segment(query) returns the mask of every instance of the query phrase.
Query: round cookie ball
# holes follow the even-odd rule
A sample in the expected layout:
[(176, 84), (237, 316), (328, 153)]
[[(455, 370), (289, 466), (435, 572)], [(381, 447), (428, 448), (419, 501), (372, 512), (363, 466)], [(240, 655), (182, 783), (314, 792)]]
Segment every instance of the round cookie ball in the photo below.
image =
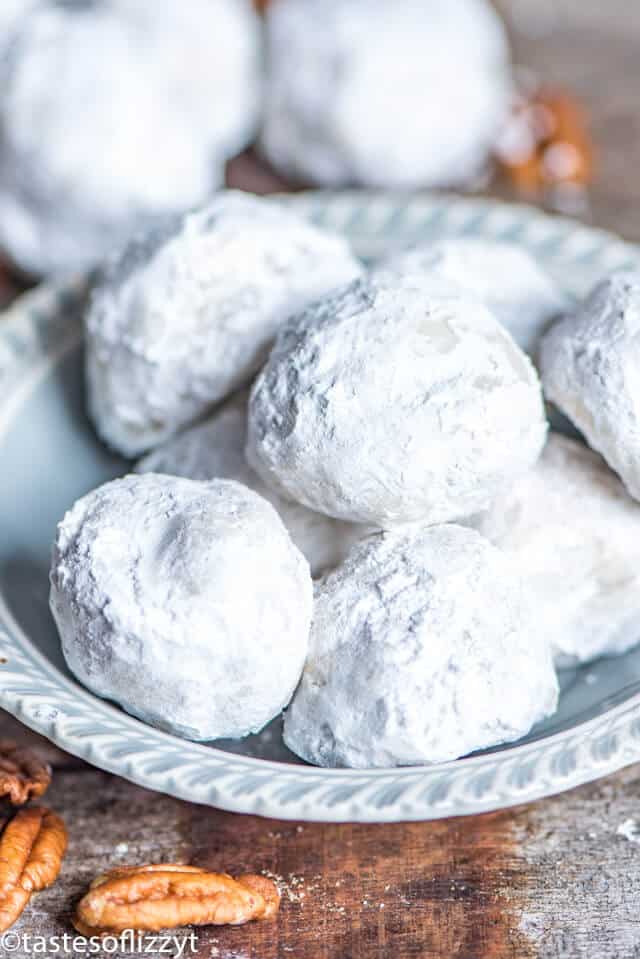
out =
[(618, 474), (633, 497), (640, 500), (640, 270), (617, 273), (602, 281), (576, 310), (555, 324), (542, 340), (540, 358), (541, 375), (546, 396), (582, 431), (592, 448), (600, 452)]
[(42, 0), (21, 17), (12, 16), (0, 64), (0, 243), (18, 266), (34, 275), (83, 268), (94, 264), (147, 220), (201, 203), (223, 182), (225, 162), (255, 135), (260, 97), (260, 40), (258, 19), (250, 0), (189, 0), (185, 3), (148, 0), (78, 0), (72, 3)]
[(285, 717), (284, 738), (288, 747), (305, 760), (321, 766), (386, 767), (447, 761), (477, 750), (517, 739), (556, 708), (558, 689), (549, 649), (533, 641), (530, 612), (510, 560), (473, 530), (446, 525), (379, 534), (355, 546), (345, 563), (322, 580), (316, 590), (309, 654), (302, 679)]
[(483, 304), (432, 278), (369, 276), (308, 308), (284, 328), (268, 361), (255, 383), (251, 394), (247, 451), (249, 462), (269, 485), (308, 507), (346, 521), (366, 523), (381, 529), (408, 522), (441, 523), (467, 516), (488, 508), (519, 475), (534, 464), (544, 444), (547, 427), (538, 380), (533, 366)]
[(309, 562), (312, 575), (316, 576), (333, 568), (345, 559), (352, 545), (364, 537), (370, 531), (359, 524), (343, 523), (283, 498), (266, 486), (247, 462), (245, 455), (248, 395), (243, 392), (235, 396), (207, 420), (190, 428), (158, 447), (140, 461), (135, 468), (136, 472), (169, 474), (197, 480), (226, 479), (242, 483), (271, 502), (283, 521), (294, 543)]
[(264, 361), (279, 327), (294, 312), (363, 272), (344, 239), (310, 224), (274, 202), (232, 191), (219, 193), (205, 208), (181, 216), (131, 242), (122, 252), (112, 258), (94, 290), (86, 318), (87, 342), (87, 376), (90, 412), (101, 438), (127, 456), (140, 455), (208, 412), (218, 401), (248, 382)]
[(519, 482), (509, 497), (474, 523), (475, 527), (505, 552), (535, 600), (537, 641), (551, 642), (557, 667), (569, 666), (624, 652), (640, 641), (640, 508), (627, 494), (623, 486), (598, 455), (576, 441), (553, 432), (538, 463)]
[(30, 15), (38, 0), (2, 0), (2, 4), (0, 4), (0, 28), (3, 32), (0, 36), (0, 57), (5, 55), (6, 50), (11, 38), (10, 31), (20, 19)]
[(292, 543), (275, 510), (258, 495), (237, 483), (225, 481), (201, 483), (179, 478), (151, 474), (126, 477), (102, 486), (76, 502), (59, 526), (53, 553), (50, 602), (67, 664), (78, 679), (97, 695), (117, 701), (131, 714), (174, 734), (196, 740), (243, 736), (259, 730), (283, 709), (296, 687), (306, 656), (312, 603), (312, 585), (307, 563)]
[(526, 352), (532, 355), (536, 353), (540, 338), (552, 320), (567, 308), (567, 300), (547, 273), (540, 268), (530, 253), (515, 244), (476, 238), (459, 237), (397, 253), (379, 264), (376, 269), (390, 271), (399, 275), (411, 273), (427, 274), (436, 273), (482, 301), (511, 334), (518, 345)]
[(507, 37), (499, 17), (485, 0), (324, 0), (272, 0), (267, 9), (267, 70), (263, 126), (260, 141), (263, 154), (280, 173), (321, 185), (359, 184), (372, 186), (407, 187), (465, 184), (483, 169), (505, 117), (512, 92)]

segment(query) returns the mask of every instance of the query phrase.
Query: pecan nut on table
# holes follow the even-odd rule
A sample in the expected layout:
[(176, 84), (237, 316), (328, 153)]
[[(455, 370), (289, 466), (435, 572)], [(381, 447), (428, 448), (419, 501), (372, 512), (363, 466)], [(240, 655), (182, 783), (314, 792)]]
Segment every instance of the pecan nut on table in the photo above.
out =
[(5, 797), (14, 805), (24, 805), (27, 801), (41, 797), (47, 789), (51, 780), (51, 770), (48, 764), (44, 763), (30, 750), (19, 747), (10, 740), (0, 740), (0, 798)]
[[(226, 874), (211, 873), (198, 867), (168, 863), (135, 866), (119, 866), (97, 877), (78, 904), (73, 921), (77, 930), (84, 935), (117, 935), (127, 930), (153, 931), (187, 925), (240, 925), (255, 919), (269, 919), (277, 914), (281, 897), (275, 883), (262, 876), (248, 874), (235, 879)], [(0, 932), (4, 932), (18, 919), (33, 894), (51, 885), (58, 877), (67, 846), (67, 831), (61, 818), (46, 807), (32, 806), (5, 816), (0, 837)], [(12, 742), (3, 739), (0, 743), (0, 798), (5, 797), (14, 805), (21, 805), (45, 792), (51, 780), (51, 769), (29, 750), (19, 748)]]
[(75, 928), (84, 935), (118, 934), (130, 929), (151, 931), (188, 925), (240, 925), (252, 920), (271, 918), (278, 912), (280, 898), (279, 892), (271, 880), (255, 875), (241, 876), (236, 880), (225, 874), (211, 873), (196, 867), (173, 864), (151, 864), (139, 866), (116, 868), (96, 878), (78, 904), (74, 921)]
[(60, 817), (44, 807), (30, 807), (19, 811), (6, 823), (0, 839), (0, 932), (8, 929), (21, 914), (33, 894), (51, 885), (58, 876), (67, 843), (66, 829)]

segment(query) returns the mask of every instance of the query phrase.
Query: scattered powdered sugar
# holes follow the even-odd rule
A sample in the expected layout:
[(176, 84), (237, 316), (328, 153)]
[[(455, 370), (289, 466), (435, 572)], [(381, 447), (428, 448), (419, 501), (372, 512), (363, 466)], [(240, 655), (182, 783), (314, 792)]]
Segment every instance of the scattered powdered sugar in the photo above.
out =
[(535, 723), (554, 711), (559, 690), (549, 650), (532, 641), (532, 619), (510, 559), (473, 530), (447, 525), (378, 534), (355, 546), (344, 564), (317, 585), (309, 653), (302, 680), (285, 715), (284, 738), (288, 747), (304, 759), (322, 766), (384, 767), (445, 761), (525, 735)]
[(323, 185), (355, 184), (404, 187), (466, 183), (483, 168), (508, 108), (512, 88), (506, 32), (496, 12), (483, 0), (348, 0), (281, 0), (267, 7), (267, 74), (261, 148), (274, 166), (285, 173)]
[(11, 16), (9, 34), (2, 37), (0, 125), (0, 242), (22, 269), (39, 274), (80, 268), (95, 263), (147, 219), (201, 203), (223, 182), (225, 161), (252, 138), (257, 125), (260, 94), (260, 26), (250, 0), (190, 0), (186, 3), (121, 0), (65, 3), (41, 0), (22, 16)]
[[(283, 898), (303, 912), (308, 904), (312, 903), (314, 911), (324, 913), (337, 918), (347, 918), (349, 914), (350, 904), (337, 901), (336, 892), (344, 883), (339, 880), (333, 884), (333, 890), (327, 885), (325, 877), (320, 874), (316, 874), (310, 878), (292, 873), (285, 876), (266, 870), (262, 870), (262, 874), (276, 883)], [(381, 903), (376, 908), (383, 909), (385, 904)], [(362, 901), (365, 907), (371, 905), (366, 901)], [(400, 899), (403, 904), (408, 904), (406, 900)]]
[(377, 269), (401, 275), (409, 273), (436, 273), (467, 292), (477, 296), (506, 328), (521, 348), (531, 354), (535, 354), (540, 337), (552, 319), (558, 316), (567, 306), (566, 298), (552, 280), (525, 249), (514, 244), (472, 237), (457, 237), (395, 254), (380, 263)]
[(149, 474), (117, 480), (100, 487), (77, 502), (58, 527), (51, 570), (51, 608), (60, 633), (64, 655), (71, 670), (91, 691), (120, 703), (128, 712), (177, 735), (195, 739), (242, 736), (260, 729), (286, 706), (298, 681), (306, 655), (312, 603), (312, 586), (308, 565), (293, 544), (273, 507), (251, 490), (231, 481), (196, 482), (180, 478)]
[(435, 523), (458, 519), (488, 508), (539, 457), (548, 430), (537, 376), (530, 362), (483, 304), (434, 275), (397, 277), (378, 274), (359, 280), (344, 290), (314, 304), (285, 326), (251, 393), (247, 459), (269, 486), (308, 507), (341, 519), (384, 528), (412, 521)]
[(247, 394), (243, 392), (235, 396), (206, 421), (186, 430), (157, 448), (140, 461), (134, 469), (139, 473), (164, 473), (198, 480), (229, 479), (242, 483), (269, 500), (278, 512), (288, 530), (295, 545), (299, 548), (310, 564), (312, 575), (316, 576), (338, 565), (346, 556), (351, 546), (370, 531), (359, 524), (343, 523), (283, 498), (269, 488), (248, 464), (245, 456), (247, 409)]
[(264, 361), (277, 330), (291, 314), (363, 272), (344, 238), (314, 226), (275, 202), (228, 190), (217, 195), (208, 205), (138, 238), (111, 261), (94, 291), (87, 315), (87, 371), (90, 411), (102, 438), (126, 455), (135, 456), (155, 446), (212, 409), (214, 404), (248, 381)]
[(474, 521), (474, 525), (509, 556), (532, 595), (538, 623), (537, 636), (551, 642), (558, 667), (587, 662), (600, 656), (621, 654), (636, 644), (640, 636), (640, 509), (601, 458), (579, 442), (553, 433), (537, 465), (520, 480), (511, 494), (486, 515)]
[(633, 844), (640, 844), (640, 826), (633, 818), (629, 818), (619, 824), (616, 830), (616, 834), (623, 837)]
[(640, 500), (640, 410), (637, 400), (640, 380), (640, 271), (623, 271), (603, 280), (576, 310), (556, 324), (542, 340), (540, 359), (545, 394), (583, 432), (591, 446), (602, 454), (609, 464), (619, 475), (632, 496)]
[(285, 897), (289, 902), (304, 906), (304, 901), (308, 895), (316, 894), (322, 887), (322, 876), (319, 874), (315, 875), (312, 879), (308, 880), (303, 876), (290, 873), (286, 876), (274, 873), (265, 869), (261, 874), (275, 882), (280, 892), (281, 896)]

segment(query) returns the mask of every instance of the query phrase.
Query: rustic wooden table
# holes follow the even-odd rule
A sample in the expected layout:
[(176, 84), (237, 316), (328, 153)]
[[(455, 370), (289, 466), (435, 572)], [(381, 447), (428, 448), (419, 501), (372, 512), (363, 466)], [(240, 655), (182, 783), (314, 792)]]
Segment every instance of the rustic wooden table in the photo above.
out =
[[(599, 783), (519, 809), (484, 816), (433, 823), (377, 826), (295, 824), (226, 814), (151, 793), (65, 755), (4, 715), (0, 719), (0, 733), (36, 745), (53, 764), (56, 775), (47, 800), (69, 823), (70, 847), (59, 882), (33, 901), (13, 930), (19, 934), (51, 936), (70, 932), (70, 907), (93, 876), (109, 864), (174, 859), (237, 873), (266, 870), (279, 877), (285, 895), (278, 922), (198, 931), (194, 956), (228, 959), (403, 959), (429, 957), (449, 959), (526, 959), (530, 957), (589, 957), (605, 959), (640, 957), (640, 844), (633, 841), (635, 821), (640, 825), (640, 770), (634, 767)], [(598, 152), (598, 172), (588, 214), (594, 222), (640, 241), (640, 2), (631, 0), (499, 0), (512, 23), (518, 62), (534, 67), (547, 81), (577, 92), (588, 108)], [(230, 183), (266, 192), (282, 186), (248, 154), (230, 165)], [(12, 953), (23, 956), (36, 949), (32, 941)], [(159, 947), (150, 946), (148, 955), (160, 955)], [(7, 280), (5, 297), (14, 289)]]

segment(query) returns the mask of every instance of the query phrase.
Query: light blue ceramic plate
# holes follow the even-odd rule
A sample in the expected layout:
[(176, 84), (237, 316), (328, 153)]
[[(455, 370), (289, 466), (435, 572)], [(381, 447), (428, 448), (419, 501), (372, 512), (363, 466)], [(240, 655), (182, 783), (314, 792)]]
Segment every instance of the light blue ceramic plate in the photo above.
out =
[[(322, 770), (299, 764), (282, 746), (278, 722), (262, 734), (237, 743), (192, 744), (148, 727), (78, 686), (66, 669), (47, 602), (49, 554), (56, 523), (73, 501), (91, 488), (126, 471), (128, 463), (111, 455), (97, 440), (84, 414), (81, 335), (82, 283), (44, 287), (20, 299), (0, 321), (0, 705), (68, 751), (147, 787), (226, 809), (292, 819), (381, 821), (431, 818), (489, 810), (568, 789), (640, 759), (640, 650), (565, 674), (558, 713), (520, 743), (458, 761), (430, 767), (370, 771)], [(284, 201), (315, 220), (346, 232), (363, 258), (446, 235), (476, 235), (513, 240), (532, 251), (570, 293), (582, 293), (607, 271), (640, 263), (640, 253), (609, 235), (523, 207), (441, 197), (412, 199), (361, 194), (304, 194)]]

